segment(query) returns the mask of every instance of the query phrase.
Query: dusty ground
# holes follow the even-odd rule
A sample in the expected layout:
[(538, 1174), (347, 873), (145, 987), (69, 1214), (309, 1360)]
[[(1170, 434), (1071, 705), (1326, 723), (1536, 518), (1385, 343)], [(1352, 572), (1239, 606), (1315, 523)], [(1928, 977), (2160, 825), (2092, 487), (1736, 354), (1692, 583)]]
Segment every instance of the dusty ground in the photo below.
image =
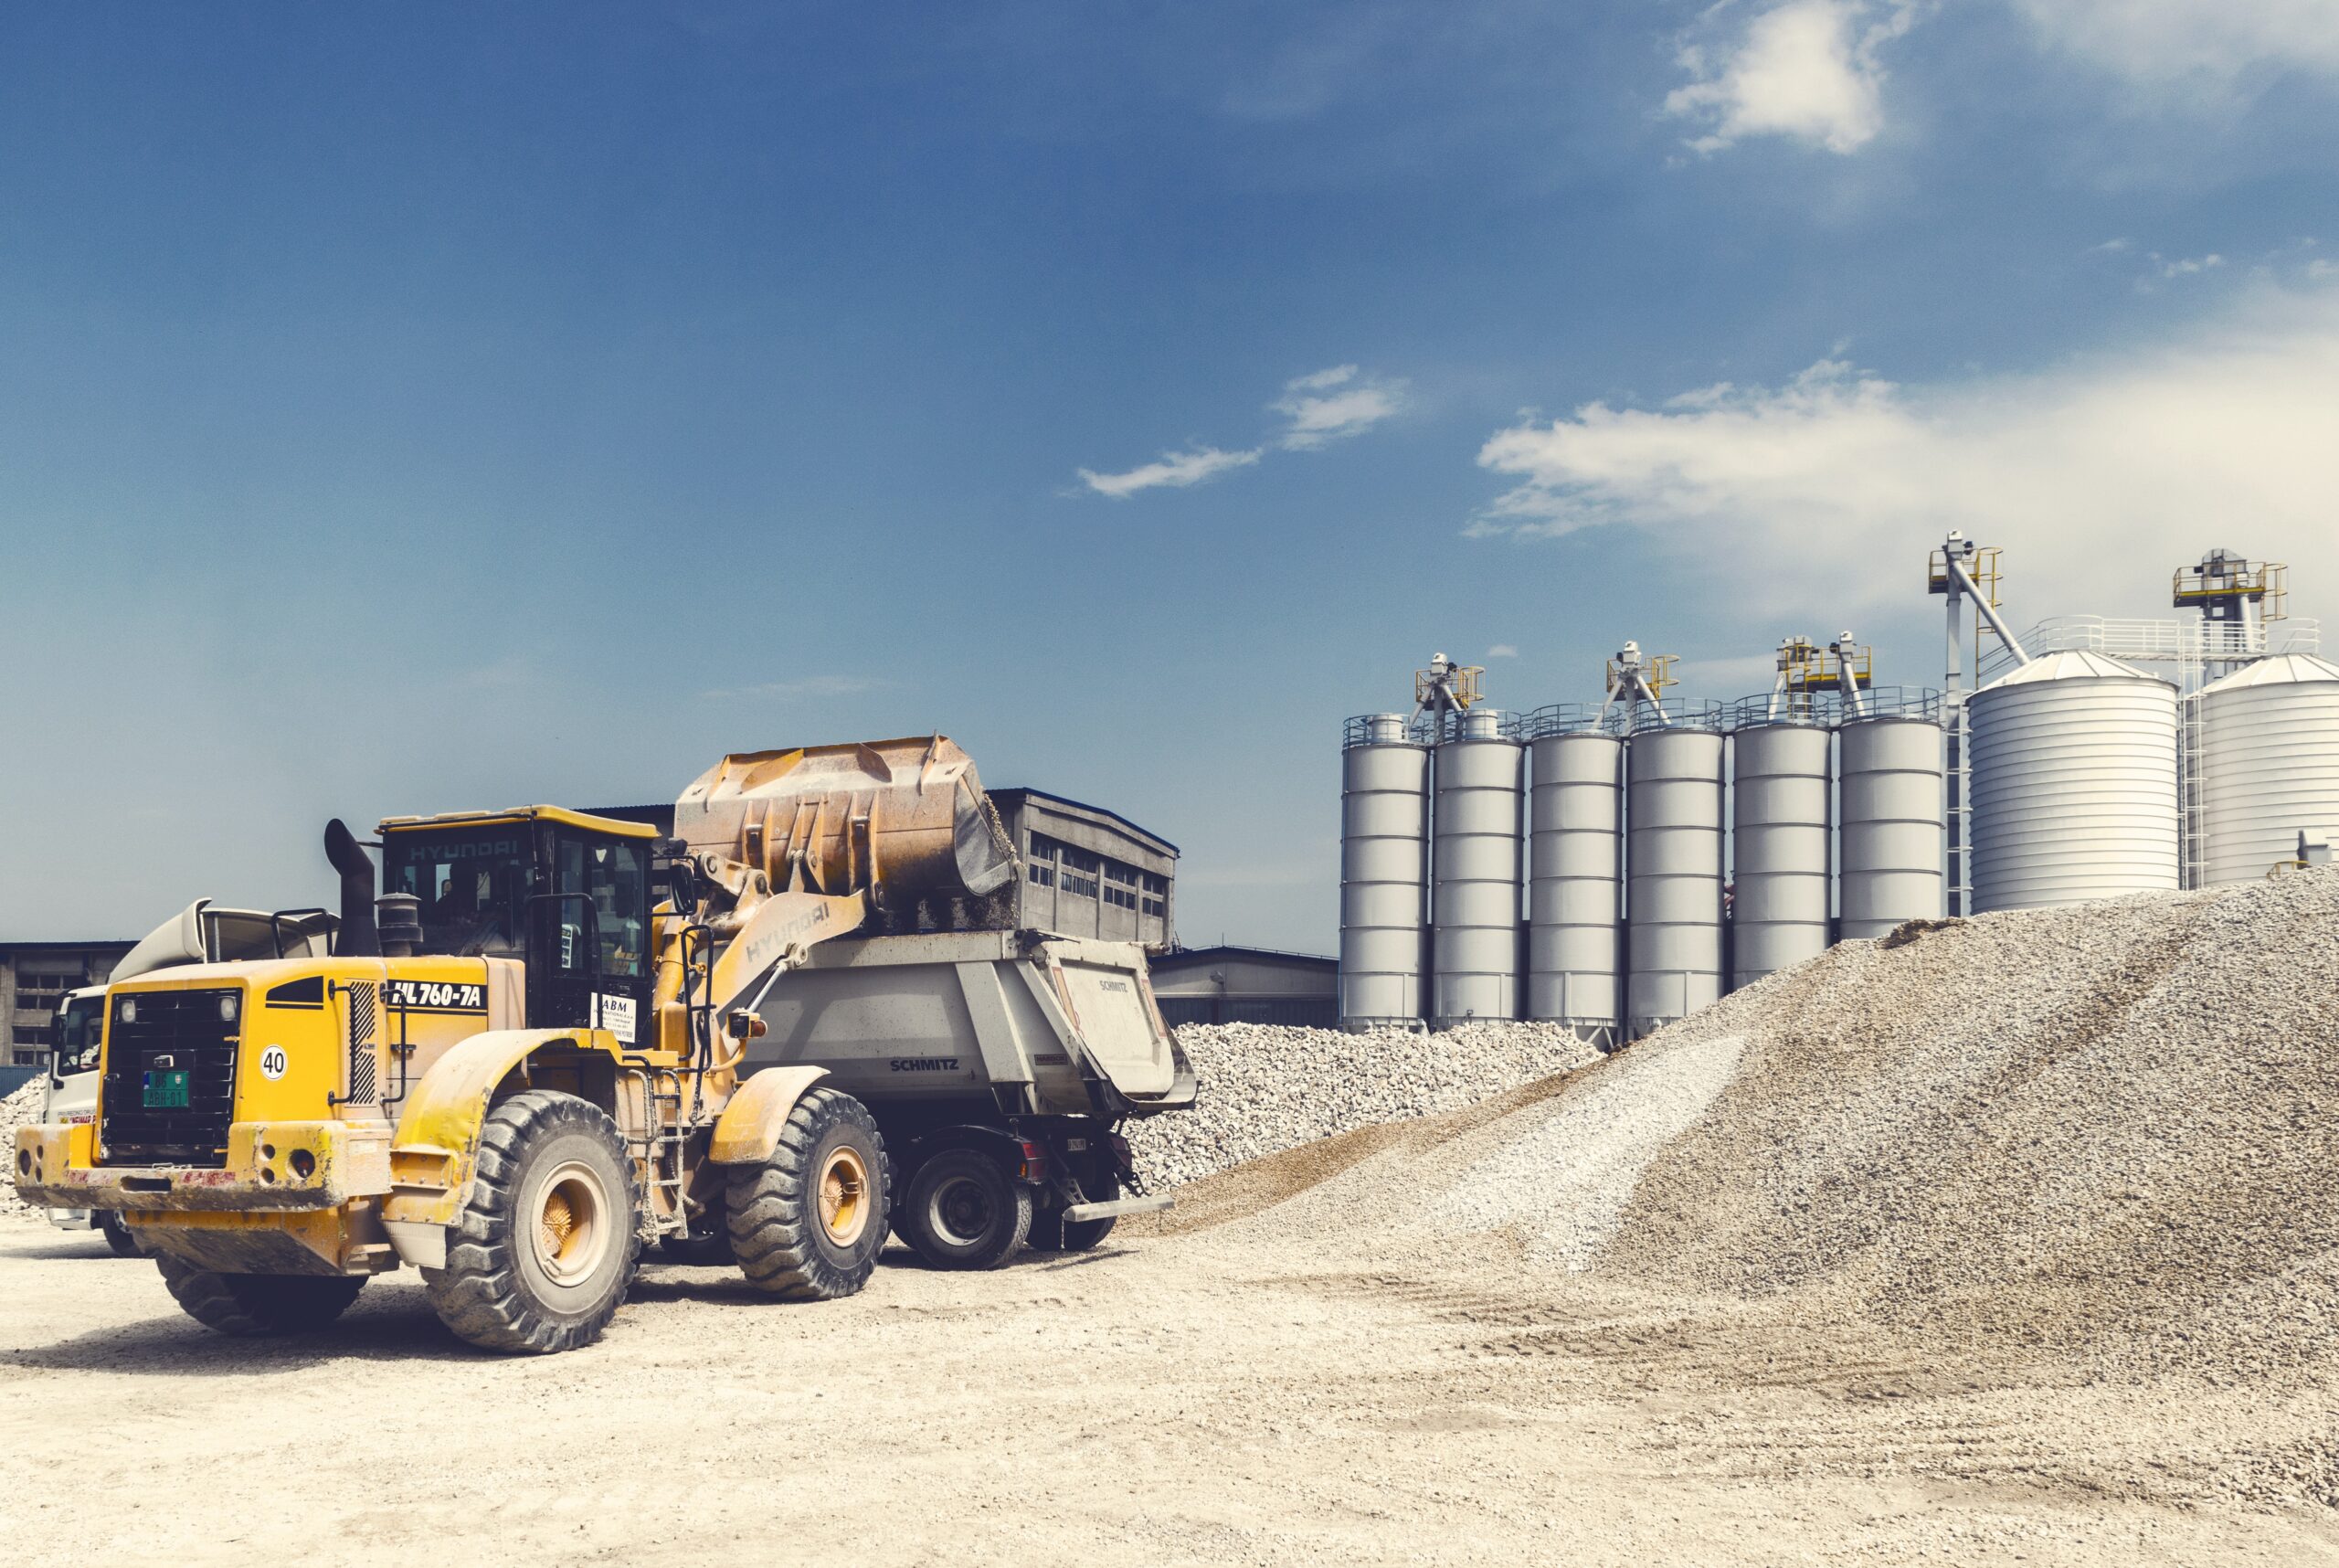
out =
[(931, 1274), (896, 1251), (861, 1298), (812, 1308), (762, 1303), (724, 1270), (650, 1269), (601, 1345), (555, 1360), (513, 1361), (470, 1351), (443, 1333), (414, 1285), (377, 1281), (344, 1322), (319, 1339), (257, 1344), (218, 1339), (177, 1314), (146, 1261), (112, 1259), (100, 1241), (16, 1223), (0, 1230), (0, 1428), (16, 1478), (0, 1496), (7, 1542), (68, 1538), (83, 1561), (401, 1563), (469, 1545), (510, 1563), (742, 1560), (917, 1563), (1566, 1563), (1571, 1564), (1904, 1563), (2289, 1563), (2339, 1561), (2334, 1515), (2168, 1504), (2111, 1454), (2061, 1452), (2026, 1428), (2041, 1404), (2088, 1396), (1968, 1372), (1857, 1330), (1769, 1319), (1750, 1308), (1653, 1299), (1586, 1277), (1508, 1296), (1472, 1282), (1508, 1277), (1457, 1256), (1449, 1274), (1349, 1274), (1213, 1230), (1135, 1236), (1074, 1262), (1038, 1256), (990, 1276)]

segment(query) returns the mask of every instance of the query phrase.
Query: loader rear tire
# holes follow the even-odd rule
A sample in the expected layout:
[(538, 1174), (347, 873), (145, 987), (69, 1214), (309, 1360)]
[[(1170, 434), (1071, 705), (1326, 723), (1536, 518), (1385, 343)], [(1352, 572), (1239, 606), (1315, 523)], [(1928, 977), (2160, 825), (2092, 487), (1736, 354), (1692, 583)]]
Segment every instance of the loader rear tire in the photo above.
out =
[(872, 1276), (884, 1245), (891, 1192), (890, 1167), (876, 1121), (861, 1101), (838, 1090), (816, 1086), (805, 1092), (786, 1121), (771, 1156), (763, 1163), (733, 1168), (727, 1179), (727, 1227), (732, 1251), (749, 1283), (766, 1294), (790, 1300), (832, 1299), (856, 1294)]
[(168, 1290), (184, 1311), (211, 1330), (233, 1337), (258, 1337), (313, 1331), (330, 1325), (353, 1303), (366, 1281), (365, 1277), (282, 1276), (221, 1273), (206, 1270), (164, 1253), (154, 1258)]
[(443, 1323), (459, 1337), (483, 1349), (544, 1354), (578, 1348), (600, 1339), (624, 1298), (639, 1262), (640, 1196), (634, 1167), (619, 1129), (607, 1113), (581, 1097), (534, 1089), (510, 1097), (493, 1108), (482, 1126), (471, 1193), (448, 1234), (446, 1266), (421, 1270), (427, 1295)]
[(1032, 1228), (1035, 1204), (1032, 1189), (1011, 1176), (998, 1158), (977, 1149), (945, 1149), (922, 1164), (911, 1182), (894, 1229), (931, 1267), (952, 1270), (980, 1270), (1001, 1266), (1022, 1246)]

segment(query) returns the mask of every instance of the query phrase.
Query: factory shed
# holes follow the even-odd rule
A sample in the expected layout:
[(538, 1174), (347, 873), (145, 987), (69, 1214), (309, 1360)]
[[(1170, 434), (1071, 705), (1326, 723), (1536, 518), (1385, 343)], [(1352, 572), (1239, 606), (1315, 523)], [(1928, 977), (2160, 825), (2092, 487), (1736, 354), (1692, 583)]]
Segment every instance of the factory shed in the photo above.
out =
[(1149, 960), (1150, 980), (1165, 1020), (1170, 1025), (1244, 1022), (1329, 1029), (1339, 1025), (1337, 959), (1244, 947), (1219, 946), (1166, 953)]

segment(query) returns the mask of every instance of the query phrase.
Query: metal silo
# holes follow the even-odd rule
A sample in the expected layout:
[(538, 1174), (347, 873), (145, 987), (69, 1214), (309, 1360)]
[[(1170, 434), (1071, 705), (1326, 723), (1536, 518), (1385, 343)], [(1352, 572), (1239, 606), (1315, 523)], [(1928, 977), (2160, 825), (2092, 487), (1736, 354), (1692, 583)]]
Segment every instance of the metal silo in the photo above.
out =
[(1818, 955), (1828, 946), (1830, 733), (1808, 713), (1799, 718), (1761, 718), (1738, 728), (1733, 736), (1732, 813), (1731, 989)]
[(1839, 728), (1839, 936), (1845, 939), (1880, 938), (1909, 919), (1941, 919), (1946, 909), (1943, 732), (1937, 716), (1938, 695), (1921, 692), (1904, 703), (1871, 701), (1869, 715), (1846, 721)]
[(1540, 736), (1529, 746), (1531, 789), (1526, 1016), (1568, 1023), (1589, 1043), (1605, 1046), (1619, 1044), (1620, 923), (1623, 911), (1623, 741), (1613, 735), (1582, 730)]
[(2040, 656), (1974, 694), (1968, 702), (1972, 788), (1973, 909), (1976, 912), (2058, 906), (2178, 886), (2177, 695), (2175, 686), (2101, 654), (2074, 650)]
[(1343, 752), (1339, 1005), (1342, 1022), (1358, 1027), (1419, 1021), (1424, 1013), (1424, 969), (1429, 842), (1429, 747), (1409, 740), (1404, 719), (1387, 713), (1350, 722)]
[(1434, 767), (1432, 1020), (1441, 1027), (1472, 1019), (1516, 1019), (1520, 1012), (1519, 933), (1523, 834), (1522, 744), (1501, 734), (1499, 714), (1477, 707), (1462, 715), (1457, 736), (1436, 746)]
[(2276, 863), (2293, 859), (2301, 832), (2313, 841), (2331, 842), (2339, 832), (2339, 665), (2311, 655), (2287, 654), (2260, 660), (2203, 688), (2195, 711), (2199, 834), (2196, 860), (2202, 885), (2259, 880)]
[(1632, 736), (1627, 747), (1628, 968), (1625, 1003), (1627, 1032), (1635, 1039), (1717, 1000), (1722, 991), (1723, 736), (1711, 729), (1676, 727), (1643, 730)]

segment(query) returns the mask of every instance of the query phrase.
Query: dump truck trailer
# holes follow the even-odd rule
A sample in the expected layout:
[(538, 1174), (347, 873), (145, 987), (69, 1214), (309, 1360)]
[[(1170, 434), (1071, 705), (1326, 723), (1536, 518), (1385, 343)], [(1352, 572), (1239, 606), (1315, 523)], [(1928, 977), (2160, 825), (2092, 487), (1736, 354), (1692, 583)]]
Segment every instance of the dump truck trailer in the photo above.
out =
[(1030, 931), (942, 933), (830, 941), (811, 952), (759, 1008), (767, 1033), (747, 1043), (748, 1072), (818, 1067), (830, 1084), (868, 1106), (885, 1138), (897, 1192), (893, 1229), (931, 1265), (981, 1268), (1002, 1262), (1028, 1239), (1046, 1250), (1080, 1250), (1098, 1244), (1121, 1213), (1168, 1207), (1167, 1196), (1143, 1194), (1117, 1128), (1125, 1120), (1187, 1107), (1195, 1100), (1196, 1076), (1154, 1004), (1141, 947)]
[[(1190, 1105), (1195, 1086), (1152, 999), (1138, 948), (986, 929), (1020, 867), (965, 752), (940, 736), (727, 756), (682, 793), (672, 842), (647, 827), (544, 805), (381, 821), (382, 885), (365, 845), (336, 821), (324, 836), (343, 892), (331, 952), (170, 968), (108, 989), (95, 1121), (18, 1132), (15, 1181), (28, 1202), (118, 1212), (190, 1315), (230, 1335), (314, 1329), (344, 1311), (372, 1275), (412, 1265), (449, 1328), (484, 1348), (545, 1352), (588, 1343), (605, 1332), (645, 1246), (725, 1250), (754, 1287), (778, 1298), (830, 1299), (862, 1288), (890, 1228), (941, 1266), (991, 1266), (1021, 1245), (1091, 1245), (1122, 1212), (1144, 1204), (1117, 1132), (1121, 1120)], [(905, 935), (944, 915), (972, 928)]]

